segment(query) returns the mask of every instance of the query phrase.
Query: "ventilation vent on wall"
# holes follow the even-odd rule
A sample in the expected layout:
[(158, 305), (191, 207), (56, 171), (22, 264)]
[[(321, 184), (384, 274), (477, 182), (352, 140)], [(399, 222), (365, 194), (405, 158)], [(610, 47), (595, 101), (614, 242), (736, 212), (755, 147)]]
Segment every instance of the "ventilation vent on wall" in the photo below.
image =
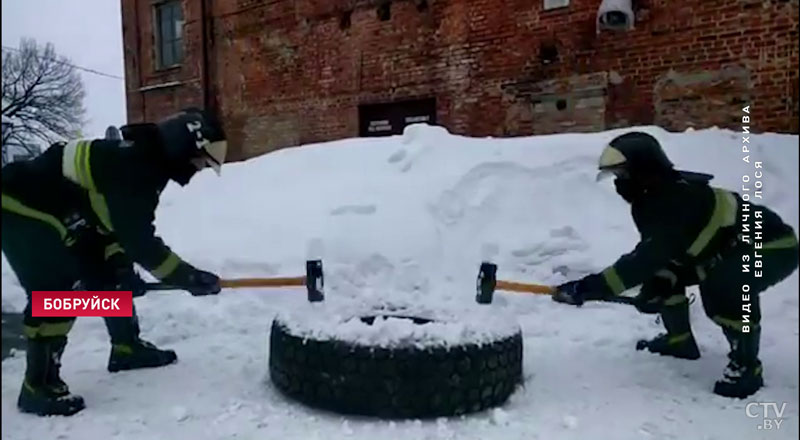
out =
[(635, 17), (632, 6), (632, 0), (603, 0), (597, 12), (597, 22), (596, 26), (598, 34), (602, 30), (626, 31), (634, 28), (634, 21)]

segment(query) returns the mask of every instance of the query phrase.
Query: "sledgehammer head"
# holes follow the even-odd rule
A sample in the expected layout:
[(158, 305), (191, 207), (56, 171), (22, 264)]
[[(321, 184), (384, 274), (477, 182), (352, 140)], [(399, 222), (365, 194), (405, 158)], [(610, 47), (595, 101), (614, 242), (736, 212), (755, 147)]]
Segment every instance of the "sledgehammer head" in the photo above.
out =
[(309, 302), (320, 302), (324, 300), (324, 280), (322, 262), (321, 260), (308, 260), (306, 263), (306, 284)]
[(480, 304), (488, 304), (492, 303), (494, 293), (496, 286), (496, 281), (497, 265), (489, 262), (483, 262), (480, 267), (477, 282), (477, 290), (476, 301)]

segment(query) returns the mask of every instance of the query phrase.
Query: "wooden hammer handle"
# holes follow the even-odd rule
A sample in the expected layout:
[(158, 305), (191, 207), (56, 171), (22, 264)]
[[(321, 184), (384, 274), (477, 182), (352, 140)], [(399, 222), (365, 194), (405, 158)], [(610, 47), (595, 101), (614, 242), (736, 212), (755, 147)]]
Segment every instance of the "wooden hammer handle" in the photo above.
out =
[(551, 286), (514, 282), (497, 280), (496, 285), (496, 290), (501, 290), (525, 293), (540, 294), (545, 294), (549, 295), (555, 292), (555, 288)]
[(220, 286), (224, 288), (253, 287), (277, 287), (300, 286), (305, 286), (306, 282), (306, 276), (301, 276), (299, 277), (285, 277), (263, 278), (224, 279), (220, 281)]

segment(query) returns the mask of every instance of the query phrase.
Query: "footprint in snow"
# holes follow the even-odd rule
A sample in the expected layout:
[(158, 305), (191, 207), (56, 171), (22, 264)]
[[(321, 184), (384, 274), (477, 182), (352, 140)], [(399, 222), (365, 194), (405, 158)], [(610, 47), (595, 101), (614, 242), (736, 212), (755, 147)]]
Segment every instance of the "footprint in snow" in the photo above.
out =
[(280, 265), (256, 261), (231, 259), (224, 262), (222, 268), (223, 272), (228, 273), (254, 273), (266, 275), (277, 274), (280, 270)]
[(172, 408), (172, 414), (174, 418), (177, 422), (182, 422), (186, 420), (190, 417), (190, 413), (187, 408), (181, 406), (177, 406)]
[(562, 265), (557, 266), (553, 267), (552, 272), (555, 274), (559, 274), (564, 277), (566, 277), (570, 273), (570, 269), (566, 266)]
[(578, 235), (577, 231), (571, 226), (565, 226), (561, 228), (552, 229), (550, 232), (550, 236), (556, 238), (573, 238), (577, 239)]
[(594, 344), (597, 347), (607, 346), (613, 343), (614, 341), (613, 339), (605, 337), (606, 338), (601, 338), (595, 341)]
[(586, 248), (585, 244), (577, 235), (571, 227), (567, 227), (560, 229), (552, 230), (549, 235), (554, 239), (549, 241), (517, 249), (511, 251), (512, 256), (519, 258), (534, 256), (543, 257), (540, 259), (546, 259), (564, 254), (573, 251), (582, 250)]
[(395, 163), (400, 161), (404, 159), (407, 155), (407, 151), (404, 149), (399, 149), (388, 158), (388, 162), (391, 163)]
[(512, 250), (511, 252), (512, 256), (519, 258), (524, 258), (538, 253), (542, 246), (543, 245), (539, 244), (533, 246), (520, 249)]
[(574, 429), (576, 428), (578, 424), (578, 420), (576, 417), (569, 415), (564, 415), (562, 421), (562, 425), (566, 428), (570, 429)]
[(376, 208), (375, 205), (346, 205), (333, 209), (330, 213), (330, 215), (335, 216), (351, 214), (360, 215), (370, 215), (376, 212)]

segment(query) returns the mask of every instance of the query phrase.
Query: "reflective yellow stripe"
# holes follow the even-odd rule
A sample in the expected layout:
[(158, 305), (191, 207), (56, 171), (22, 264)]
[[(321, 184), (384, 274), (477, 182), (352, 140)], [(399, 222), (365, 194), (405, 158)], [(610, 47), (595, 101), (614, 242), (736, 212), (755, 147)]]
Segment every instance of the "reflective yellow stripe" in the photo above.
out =
[(668, 337), (667, 343), (670, 345), (674, 345), (682, 342), (686, 340), (691, 336), (691, 332), (686, 332), (684, 333)]
[(133, 349), (130, 345), (124, 344), (113, 344), (112, 347), (112, 351), (114, 351), (116, 355), (117, 354), (125, 355), (129, 355), (133, 354)]
[(83, 158), (87, 152), (84, 141), (79, 141), (76, 148), (75, 163), (75, 168), (77, 173), (78, 179), (78, 184), (86, 189), (86, 181), (84, 163)]
[(785, 237), (768, 242), (763, 245), (762, 249), (766, 250), (773, 249), (786, 249), (798, 246), (798, 240), (794, 233)]
[(711, 217), (708, 223), (700, 233), (696, 239), (689, 248), (687, 252), (693, 256), (698, 256), (714, 237), (720, 228), (734, 225), (736, 220), (736, 213), (738, 205), (735, 196), (731, 193), (722, 189), (714, 188), (715, 198), (715, 206)]
[(113, 226), (111, 223), (108, 207), (104, 196), (94, 191), (89, 191), (88, 194), (91, 206), (100, 221), (108, 231), (113, 231)]
[(615, 268), (613, 266), (604, 270), (602, 273), (608, 286), (615, 295), (618, 295), (626, 290), (625, 286)]
[(52, 215), (36, 210), (25, 205), (13, 198), (2, 193), (2, 209), (15, 213), (19, 215), (29, 217), (46, 223), (56, 229), (62, 240), (66, 238), (67, 234), (67, 229), (57, 218)]
[(62, 172), (65, 177), (84, 188), (92, 191), (96, 191), (91, 171), (90, 160), (90, 153), (91, 141), (79, 140), (68, 142), (64, 149), (62, 161)]
[(75, 149), (74, 166), (76, 171), (77, 179), (78, 177), (77, 183), (82, 186), (84, 185), (84, 171), (82, 167), (83, 162), (82, 157), (85, 151), (83, 147), (84, 144), (83, 141), (79, 141)]
[(673, 295), (669, 297), (664, 300), (664, 305), (669, 306), (674, 306), (682, 303), (688, 301), (688, 300), (685, 295), (681, 294), (682, 295)]
[(121, 246), (117, 243), (113, 243), (107, 246), (106, 247), (104, 253), (104, 259), (108, 260), (110, 257), (118, 253), (123, 253), (123, 250)]
[(62, 161), (62, 174), (68, 179), (76, 184), (80, 184), (80, 180), (78, 176), (76, 164), (77, 146), (80, 141), (71, 141), (64, 146)]
[(83, 187), (91, 191), (95, 191), (93, 180), (91, 175), (90, 160), (90, 147), (91, 143), (88, 141), (82, 141), (77, 144), (76, 159), (76, 168), (78, 172), (79, 184)]
[(74, 324), (75, 318), (68, 321), (56, 322), (44, 322), (37, 326), (33, 326), (23, 325), (23, 332), (26, 337), (32, 339), (44, 337), (49, 337), (64, 336), (68, 334)]
[(27, 380), (23, 380), (23, 385), (30, 393), (37, 394), (37, 390), (29, 384)]
[(160, 279), (162, 279), (168, 276), (177, 268), (181, 261), (179, 257), (174, 253), (170, 253), (169, 255), (158, 267), (151, 271), (152, 275)]
[(82, 145), (85, 151), (83, 155), (83, 160), (84, 164), (83, 169), (86, 188), (92, 191), (96, 191), (92, 175), (90, 161), (90, 148), (91, 144), (88, 140)]
[(90, 201), (90, 205), (100, 221), (107, 231), (113, 231), (107, 204), (103, 195), (97, 192), (92, 174), (90, 157), (92, 141), (79, 140), (68, 143), (64, 149), (62, 161), (62, 169), (63, 175), (83, 188), (88, 190), (88, 196)]
[(758, 323), (754, 322), (746, 323), (736, 320), (725, 318), (716, 314), (712, 319), (712, 320), (721, 326), (725, 327), (741, 332), (744, 326), (747, 325), (751, 327), (751, 329), (758, 327)]

